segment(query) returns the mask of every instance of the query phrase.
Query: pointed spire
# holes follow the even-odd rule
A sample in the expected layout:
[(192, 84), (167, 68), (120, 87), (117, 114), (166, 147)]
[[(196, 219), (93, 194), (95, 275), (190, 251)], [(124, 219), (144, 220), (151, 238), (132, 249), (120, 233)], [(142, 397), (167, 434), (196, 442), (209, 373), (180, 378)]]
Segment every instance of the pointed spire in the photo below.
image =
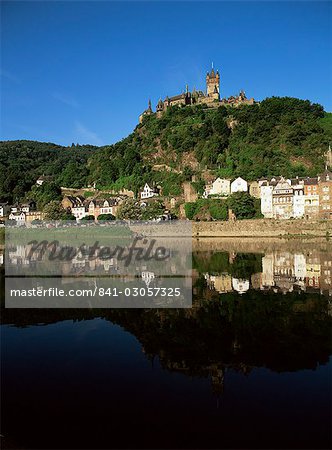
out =
[(188, 94), (188, 84), (186, 84), (186, 94)]

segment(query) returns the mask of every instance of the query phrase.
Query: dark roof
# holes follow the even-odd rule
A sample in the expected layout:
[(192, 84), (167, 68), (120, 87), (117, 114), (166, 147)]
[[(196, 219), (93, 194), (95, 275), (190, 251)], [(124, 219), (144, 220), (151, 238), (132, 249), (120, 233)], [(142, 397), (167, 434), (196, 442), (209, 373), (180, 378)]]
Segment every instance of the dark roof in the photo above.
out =
[(64, 198), (66, 198), (71, 202), (74, 207), (81, 206), (83, 206), (84, 200), (85, 200), (84, 197), (80, 196), (74, 196), (68, 195)]
[(304, 179), (304, 185), (317, 185), (318, 183), (318, 178), (316, 177), (308, 177)]
[(106, 200), (109, 204), (109, 206), (113, 206), (118, 204), (117, 199), (113, 197), (109, 198), (103, 198), (87, 199), (85, 202), (86, 205), (88, 205), (92, 202), (93, 202), (95, 206), (103, 206), (103, 205)]
[(169, 101), (173, 101), (178, 100), (182, 98), (183, 98), (184, 94), (181, 94), (171, 97), (168, 98)]

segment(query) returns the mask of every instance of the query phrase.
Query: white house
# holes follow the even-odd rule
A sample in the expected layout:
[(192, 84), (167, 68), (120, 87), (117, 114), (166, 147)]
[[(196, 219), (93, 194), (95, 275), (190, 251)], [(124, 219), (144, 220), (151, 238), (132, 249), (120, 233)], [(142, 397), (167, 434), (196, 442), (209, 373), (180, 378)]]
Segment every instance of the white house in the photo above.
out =
[(146, 183), (144, 186), (143, 191), (140, 192), (140, 198), (143, 199), (151, 198), (155, 196), (158, 196), (158, 192), (157, 189), (153, 188), (149, 188), (151, 187)]
[[(291, 187), (293, 187), (293, 217), (296, 218), (300, 218), (304, 217), (305, 209), (305, 203), (304, 188), (303, 184), (295, 184)], [(293, 179), (292, 182), (293, 184)]]
[(300, 218), (304, 216), (305, 208), (304, 184), (302, 179), (296, 178), (287, 180), (282, 177), (277, 177), (270, 180), (260, 180), (259, 182), (261, 195), (261, 211), (265, 218), (288, 219), (292, 217), (296, 218)]
[(14, 220), (18, 223), (16, 224), (19, 225), (25, 224), (26, 218), (26, 216), (24, 212), (17, 213), (11, 212), (9, 216), (9, 220)]
[(231, 193), (240, 192), (247, 192), (248, 190), (248, 183), (243, 178), (239, 177), (238, 176), (230, 185), (230, 187)]
[(13, 213), (18, 213), (20, 208), (19, 205), (16, 204), (16, 205), (11, 206), (10, 208), (10, 212)]
[(108, 200), (105, 200), (101, 206), (100, 204), (100, 214), (113, 214), (113, 207)]
[(8, 204), (6, 203), (0, 203), (0, 217), (5, 217), (8, 213), (10, 210), (10, 208)]
[(266, 182), (262, 183), (260, 187), (261, 203), (261, 213), (267, 218), (272, 218), (273, 216), (273, 210), (272, 197), (274, 185), (269, 183), (267, 180)]
[(228, 179), (221, 179), (219, 176), (213, 183), (205, 186), (205, 190), (203, 195), (206, 199), (209, 195), (218, 195), (225, 196), (230, 194), (230, 180)]
[(86, 209), (84, 205), (76, 205), (78, 206), (73, 206), (71, 209), (71, 213), (75, 216), (76, 220), (79, 220), (88, 215), (88, 211)]
[(47, 176), (43, 175), (39, 177), (36, 181), (37, 186), (41, 186), (44, 182), (48, 182), (52, 181), (53, 177), (51, 176)]

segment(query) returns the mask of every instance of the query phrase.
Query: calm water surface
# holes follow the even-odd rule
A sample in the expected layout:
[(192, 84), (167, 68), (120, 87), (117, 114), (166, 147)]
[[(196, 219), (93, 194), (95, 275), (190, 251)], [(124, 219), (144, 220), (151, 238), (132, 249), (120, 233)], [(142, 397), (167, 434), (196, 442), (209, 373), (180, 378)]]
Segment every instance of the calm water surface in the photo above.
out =
[[(329, 448), (331, 443), (331, 339), (332, 249), (329, 244), (278, 245), (271, 243), (264, 245), (223, 244), (211, 241), (194, 245), (193, 264), (193, 308), (189, 310), (11, 310), (2, 308), (1, 342), (2, 350), (2, 429), (5, 447), (30, 449), (37, 448)], [(2, 294), (4, 281), (3, 274), (0, 279)]]

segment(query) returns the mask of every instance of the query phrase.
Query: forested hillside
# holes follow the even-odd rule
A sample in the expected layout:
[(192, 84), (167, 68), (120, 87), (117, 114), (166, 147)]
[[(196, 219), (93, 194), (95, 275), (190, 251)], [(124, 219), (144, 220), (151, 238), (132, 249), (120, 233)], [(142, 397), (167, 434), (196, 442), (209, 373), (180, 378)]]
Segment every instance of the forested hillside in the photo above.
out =
[(68, 185), (75, 187), (82, 187), (86, 182), (88, 174), (87, 161), (97, 147), (89, 146), (78, 146), (64, 147), (50, 143), (45, 143), (33, 141), (5, 141), (0, 143), (0, 201), (4, 201), (13, 202), (22, 198), (36, 182), (39, 176), (44, 175), (53, 175), (55, 184), (59, 186)]
[(128, 188), (137, 191), (144, 182), (162, 184), (164, 195), (177, 195), (181, 193), (181, 183), (195, 174), (198, 183), (207, 168), (216, 176), (231, 177), (242, 176), (248, 180), (253, 180), (263, 176), (281, 175), (288, 176), (316, 175), (324, 169), (325, 154), (332, 139), (332, 115), (324, 112), (322, 106), (307, 101), (286, 97), (273, 97), (251, 106), (244, 105), (239, 107), (221, 106), (212, 109), (202, 105), (177, 107), (171, 107), (158, 119), (155, 114), (145, 117), (142, 124), (138, 125), (132, 134), (116, 144), (102, 147), (83, 146), (61, 147), (56, 145), (27, 141), (0, 142), (0, 201), (20, 198), (28, 191), (40, 175), (54, 175), (54, 184), (76, 188), (95, 183), (100, 188)]
[(205, 168), (212, 170), (217, 175), (228, 177), (242, 176), (249, 180), (253, 180), (263, 176), (283, 175), (288, 176), (316, 175), (324, 169), (325, 153), (332, 138), (332, 115), (324, 112), (322, 106), (298, 99), (272, 97), (252, 106), (207, 108), (203, 106), (170, 107), (160, 119), (154, 114), (146, 117), (130, 136), (118, 143), (98, 150), (90, 160), (90, 177), (100, 186), (109, 186), (115, 183), (118, 187), (127, 186), (134, 189), (146, 182), (154, 181), (162, 185), (166, 194), (177, 194), (180, 188), (181, 182), (195, 174), (198, 181)]

